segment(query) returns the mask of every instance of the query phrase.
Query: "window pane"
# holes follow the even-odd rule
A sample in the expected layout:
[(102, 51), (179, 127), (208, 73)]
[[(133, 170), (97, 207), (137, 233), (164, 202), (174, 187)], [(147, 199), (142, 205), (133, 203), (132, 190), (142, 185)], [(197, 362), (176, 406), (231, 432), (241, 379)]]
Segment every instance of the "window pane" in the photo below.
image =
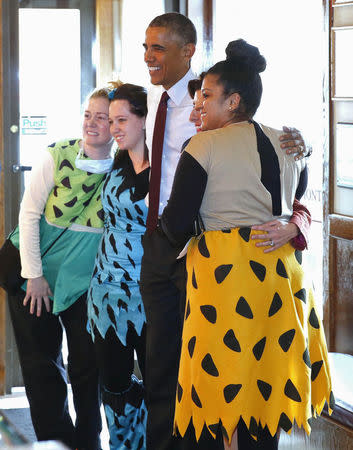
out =
[[(79, 137), (81, 133), (80, 94), (81, 90), (80, 33), (80, 11), (73, 9), (26, 9), (19, 9), (19, 52), (20, 108), (21, 124), (20, 145), (21, 165), (33, 166), (40, 157), (41, 153), (46, 146), (58, 139)], [(30, 175), (26, 172), (26, 178)]]
[(267, 69), (261, 74), (264, 90), (261, 104), (254, 120), (279, 129), (284, 125), (298, 128), (313, 147), (313, 154), (308, 161), (310, 171), (308, 189), (302, 201), (308, 206), (314, 219), (310, 241), (309, 263), (314, 273), (314, 282), (318, 300), (322, 298), (322, 155), (324, 131), (322, 95), (324, 56), (323, 12), (321, 0), (266, 0), (236, 1), (215, 0), (214, 33), (214, 62), (225, 58), (225, 47), (229, 41), (241, 38), (258, 47), (267, 60)]
[(149, 86), (150, 79), (146, 65), (144, 62), (144, 50), (142, 45), (145, 39), (145, 32), (148, 25), (154, 17), (165, 12), (164, 4), (164, 0), (151, 0), (144, 2), (137, 0), (125, 0), (123, 3), (121, 26), (122, 26), (122, 56), (121, 71), (117, 76), (123, 81), (145, 86)]

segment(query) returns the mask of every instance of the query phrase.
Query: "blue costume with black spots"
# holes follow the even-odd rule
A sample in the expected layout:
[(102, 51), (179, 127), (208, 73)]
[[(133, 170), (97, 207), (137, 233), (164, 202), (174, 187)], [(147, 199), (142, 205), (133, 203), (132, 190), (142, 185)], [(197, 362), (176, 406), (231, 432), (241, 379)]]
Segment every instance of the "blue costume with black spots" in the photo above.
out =
[(104, 211), (104, 230), (95, 261), (95, 265), (88, 293), (88, 317), (91, 333), (94, 340), (103, 389), (102, 395), (110, 434), (110, 449), (123, 449), (128, 448), (145, 449), (146, 410), (143, 396), (144, 390), (141, 382), (133, 375), (134, 351), (136, 351), (141, 372), (144, 376), (145, 342), (145, 314), (139, 288), (141, 262), (143, 251), (141, 240), (144, 233), (147, 210), (144, 199), (148, 191), (149, 169), (136, 174), (127, 151), (120, 151), (116, 158), (112, 172), (107, 177), (102, 190), (102, 203)]

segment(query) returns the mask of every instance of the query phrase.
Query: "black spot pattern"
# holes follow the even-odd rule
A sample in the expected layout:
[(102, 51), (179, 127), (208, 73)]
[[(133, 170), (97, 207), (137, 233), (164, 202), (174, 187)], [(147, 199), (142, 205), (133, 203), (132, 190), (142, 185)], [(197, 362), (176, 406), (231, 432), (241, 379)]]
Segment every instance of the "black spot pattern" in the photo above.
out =
[(109, 242), (115, 254), (118, 254), (117, 245), (116, 247), (116, 242), (115, 238), (113, 234), (111, 234), (109, 238)]
[(310, 314), (309, 318), (309, 322), (312, 327), (316, 329), (319, 329), (320, 326), (319, 321), (314, 308), (312, 308)]
[(135, 204), (134, 207), (136, 211), (139, 215), (143, 215), (143, 212), (139, 206), (140, 205)]
[(241, 227), (243, 228), (239, 228), (238, 232), (239, 234), (245, 242), (249, 242), (251, 232), (251, 228), (247, 227)]
[(318, 360), (320, 361), (317, 361), (312, 364), (311, 381), (315, 381), (321, 369), (323, 364), (323, 360)]
[(73, 171), (74, 171), (74, 168), (70, 162), (66, 159), (64, 159), (61, 163), (59, 167), (59, 171), (63, 169), (65, 167), (67, 167)]
[(268, 400), (272, 392), (272, 386), (268, 383), (262, 380), (257, 379), (257, 385), (259, 390), (261, 394), (265, 400), (266, 401)]
[(303, 354), (303, 360), (306, 365), (310, 368), (311, 368), (311, 364), (309, 352), (307, 347)]
[(185, 319), (186, 321), (189, 316), (190, 314), (190, 303), (188, 299), (186, 310), (185, 317)]
[(88, 186), (84, 184), (82, 184), (82, 188), (85, 193), (88, 193), (92, 191), (95, 187), (96, 186), (94, 182), (92, 185)]
[(253, 350), (252, 350), (255, 357), (258, 362), (261, 358), (262, 357), (266, 342), (266, 337), (264, 337), (254, 345)]
[(335, 398), (333, 393), (331, 390), (329, 400), (329, 405), (330, 409), (334, 409), (335, 405)]
[(285, 432), (288, 432), (292, 427), (292, 423), (291, 421), (285, 413), (281, 413), (280, 419), (279, 420), (278, 427), (282, 428)]
[(131, 252), (132, 248), (131, 244), (128, 239), (126, 239), (124, 244)]
[(189, 354), (191, 358), (193, 357), (196, 341), (196, 336), (194, 336), (189, 340), (188, 344), (188, 348)]
[(211, 432), (211, 433), (216, 434), (217, 434), (218, 430), (220, 426), (220, 422), (217, 423), (208, 425), (208, 427)]
[(279, 344), (284, 352), (287, 352), (289, 349), (291, 345), (295, 335), (295, 329), (291, 329), (281, 335), (278, 340)]
[(263, 282), (265, 278), (266, 274), (266, 267), (263, 265), (255, 261), (251, 260), (250, 261), (250, 266), (253, 272), (260, 281)]
[(242, 386), (242, 384), (229, 384), (224, 388), (223, 392), (226, 403), (229, 403), (234, 400), (235, 396), (236, 397), (240, 390)]
[(306, 303), (306, 290), (307, 289), (303, 288), (301, 289), (293, 295), (296, 297), (305, 303)]
[(182, 398), (183, 392), (183, 391), (182, 387), (178, 381), (177, 386), (177, 396), (179, 404)]
[(236, 337), (234, 332), (231, 328), (230, 330), (228, 330), (223, 339), (223, 341), (226, 346), (232, 350), (236, 352), (240, 352), (241, 350), (241, 348), (239, 342)]
[(237, 313), (242, 316), (246, 318), (251, 319), (253, 318), (253, 314), (249, 304), (248, 303), (245, 299), (244, 297), (240, 297), (237, 303), (236, 310)]
[(211, 257), (206, 243), (206, 239), (204, 234), (203, 234), (198, 243), (198, 248), (201, 255), (207, 258)]
[(227, 265), (222, 265), (218, 266), (215, 270), (215, 277), (216, 281), (218, 284), (222, 283), (230, 272), (233, 266), (232, 264), (225, 264)]
[(217, 312), (216, 308), (212, 305), (204, 305), (200, 306), (200, 309), (205, 318), (210, 322), (214, 324), (215, 322), (216, 324), (217, 316)]
[(299, 402), (301, 402), (301, 398), (299, 393), (298, 391), (291, 380), (289, 379), (288, 379), (285, 386), (284, 391), (284, 392), (286, 396), (294, 401)]
[(278, 275), (284, 278), (288, 278), (287, 272), (285, 267), (284, 264), (281, 259), (278, 259), (276, 267), (276, 271)]
[(301, 266), (302, 262), (302, 251), (296, 249), (295, 252), (295, 257), (297, 261)]
[(194, 403), (197, 407), (202, 408), (202, 404), (194, 386), (192, 385), (191, 397)]
[(276, 314), (281, 308), (283, 304), (281, 298), (277, 292), (276, 292), (272, 300), (271, 305), (269, 309), (268, 316), (270, 317)]
[(100, 220), (103, 221), (104, 221), (104, 211), (103, 209), (99, 209), (101, 210), (97, 211), (97, 215)]
[(193, 268), (192, 279), (192, 284), (195, 289), (198, 289), (198, 287), (197, 283), (194, 269)]
[(69, 189), (72, 189), (70, 182), (70, 178), (69, 177), (65, 177), (61, 182), (63, 186), (64, 186)]
[(77, 196), (76, 195), (73, 199), (63, 204), (68, 207), (72, 207), (76, 204), (77, 200)]
[(54, 213), (56, 218), (60, 217), (64, 214), (63, 213), (57, 206), (53, 205), (53, 207)]
[(217, 368), (213, 360), (211, 355), (209, 354), (210, 353), (206, 354), (201, 363), (201, 366), (205, 372), (212, 376), (217, 377), (219, 376), (219, 373)]

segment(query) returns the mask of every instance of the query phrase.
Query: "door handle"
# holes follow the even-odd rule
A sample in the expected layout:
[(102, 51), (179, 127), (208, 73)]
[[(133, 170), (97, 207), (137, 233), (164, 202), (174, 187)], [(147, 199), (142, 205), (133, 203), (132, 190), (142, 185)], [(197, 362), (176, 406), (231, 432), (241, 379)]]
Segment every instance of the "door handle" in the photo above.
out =
[(22, 172), (26, 171), (30, 171), (32, 168), (32, 166), (23, 166), (18, 164), (14, 164), (12, 167), (13, 174), (14, 173)]

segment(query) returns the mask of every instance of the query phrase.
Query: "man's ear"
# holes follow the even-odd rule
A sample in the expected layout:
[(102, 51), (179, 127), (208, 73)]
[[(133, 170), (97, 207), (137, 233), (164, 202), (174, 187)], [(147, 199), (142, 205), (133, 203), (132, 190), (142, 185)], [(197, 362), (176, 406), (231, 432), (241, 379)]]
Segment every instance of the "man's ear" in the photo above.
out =
[(191, 59), (195, 52), (196, 48), (195, 44), (190, 43), (183, 45), (184, 56), (188, 58), (189, 59)]

